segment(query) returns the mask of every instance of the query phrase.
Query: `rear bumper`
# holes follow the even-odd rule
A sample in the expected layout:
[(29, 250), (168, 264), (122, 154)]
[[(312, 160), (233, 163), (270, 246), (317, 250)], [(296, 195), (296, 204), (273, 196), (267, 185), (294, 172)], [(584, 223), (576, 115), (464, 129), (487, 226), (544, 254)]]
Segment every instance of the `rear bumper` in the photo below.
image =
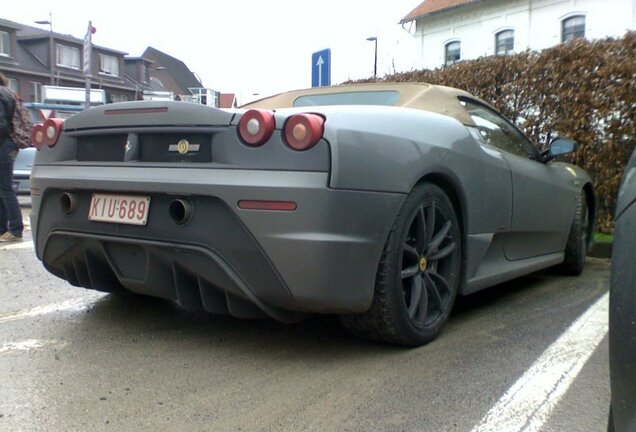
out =
[(14, 171), (13, 178), (14, 184), (17, 184), (17, 193), (22, 194), (26, 194), (30, 193), (30, 172), (20, 171)]
[[(49, 271), (76, 285), (103, 290), (122, 288), (141, 293), (176, 300), (185, 305), (201, 305), (212, 312), (225, 312), (242, 317), (251, 316), (250, 305), (280, 320), (293, 319), (293, 312), (360, 312), (371, 305), (376, 270), (388, 232), (404, 198), (403, 194), (336, 190), (328, 189), (328, 173), (145, 167), (35, 166), (32, 177), (33, 201), (32, 224), (37, 254)], [(93, 191), (150, 195), (151, 201), (147, 225), (143, 227), (87, 221), (90, 199)], [(260, 211), (239, 209), (236, 203), (241, 200), (295, 201), (296, 211)], [(192, 218), (180, 226), (171, 220), (168, 207), (175, 198), (188, 200), (192, 206)], [(70, 191), (78, 199), (74, 211), (66, 215), (59, 206), (59, 194)]]

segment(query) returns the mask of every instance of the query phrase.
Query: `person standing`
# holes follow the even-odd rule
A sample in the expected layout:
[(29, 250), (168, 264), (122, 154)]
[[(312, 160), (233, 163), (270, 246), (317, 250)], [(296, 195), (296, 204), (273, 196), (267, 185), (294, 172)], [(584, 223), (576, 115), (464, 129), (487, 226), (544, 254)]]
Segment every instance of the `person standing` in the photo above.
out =
[(13, 114), (16, 106), (15, 97), (13, 93), (8, 87), (8, 79), (0, 72), (0, 242), (22, 241), (22, 233), (24, 228), (22, 220), (22, 216), (17, 197), (16, 192), (13, 187), (13, 166), (19, 150), (18, 146), (11, 138)]

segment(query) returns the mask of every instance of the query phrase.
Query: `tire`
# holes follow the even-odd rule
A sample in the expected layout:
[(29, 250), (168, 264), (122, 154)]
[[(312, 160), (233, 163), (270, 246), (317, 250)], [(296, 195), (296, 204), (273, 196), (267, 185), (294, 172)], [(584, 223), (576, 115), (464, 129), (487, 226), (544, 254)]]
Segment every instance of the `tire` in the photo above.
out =
[(456, 297), (461, 277), (462, 242), (460, 228), (452, 203), (442, 189), (431, 183), (424, 183), (415, 187), (405, 201), (395, 220), (385, 245), (376, 276), (374, 296), (370, 309), (360, 314), (341, 315), (341, 321), (345, 328), (358, 337), (388, 342), (408, 346), (419, 346), (427, 343), (437, 336), (448, 319)]
[(582, 191), (577, 198), (576, 207), (564, 255), (565, 255), (562, 267), (565, 272), (572, 275), (580, 275), (583, 271), (585, 263), (588, 246), (589, 214), (585, 192)]

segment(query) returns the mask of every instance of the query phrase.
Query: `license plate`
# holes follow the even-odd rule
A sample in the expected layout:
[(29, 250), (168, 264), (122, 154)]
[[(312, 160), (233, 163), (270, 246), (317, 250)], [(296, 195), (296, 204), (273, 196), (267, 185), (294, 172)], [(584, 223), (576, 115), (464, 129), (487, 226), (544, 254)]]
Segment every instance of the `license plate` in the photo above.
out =
[(146, 225), (150, 201), (150, 197), (144, 196), (137, 196), (95, 193), (92, 196), (88, 215), (88, 219), (92, 221), (137, 225)]

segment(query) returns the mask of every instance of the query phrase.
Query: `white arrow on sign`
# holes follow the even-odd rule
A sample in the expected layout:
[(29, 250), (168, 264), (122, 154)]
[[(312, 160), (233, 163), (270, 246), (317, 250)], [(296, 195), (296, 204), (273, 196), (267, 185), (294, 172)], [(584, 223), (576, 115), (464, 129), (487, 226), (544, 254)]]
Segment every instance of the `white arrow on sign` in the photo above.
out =
[(316, 64), (318, 67), (318, 86), (322, 86), (322, 66), (324, 65), (324, 61), (322, 57), (323, 56), (319, 56)]

